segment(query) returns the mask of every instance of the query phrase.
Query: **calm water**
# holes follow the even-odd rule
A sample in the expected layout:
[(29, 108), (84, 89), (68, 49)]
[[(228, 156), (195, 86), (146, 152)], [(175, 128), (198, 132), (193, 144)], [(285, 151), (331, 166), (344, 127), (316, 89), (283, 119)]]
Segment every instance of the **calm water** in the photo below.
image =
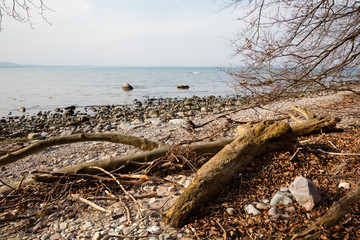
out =
[[(211, 95), (218, 96), (225, 96), (234, 94), (233, 90), (229, 87), (230, 77), (216, 68), (198, 68), (194, 67), (178, 68), (76, 68), (0, 68), (0, 117), (5, 116), (10, 112), (14, 115), (21, 115), (17, 110), (21, 107), (27, 108), (27, 113), (32, 114), (40, 111), (47, 111), (72, 105), (76, 105), (80, 108), (97, 105), (127, 104), (132, 103), (134, 99), (142, 100), (147, 97), (176, 97), (207, 96)], [(134, 87), (134, 91), (126, 92), (122, 91), (122, 86), (126, 81)], [(188, 84), (191, 88), (187, 90), (182, 90), (175, 88), (179, 84)]]

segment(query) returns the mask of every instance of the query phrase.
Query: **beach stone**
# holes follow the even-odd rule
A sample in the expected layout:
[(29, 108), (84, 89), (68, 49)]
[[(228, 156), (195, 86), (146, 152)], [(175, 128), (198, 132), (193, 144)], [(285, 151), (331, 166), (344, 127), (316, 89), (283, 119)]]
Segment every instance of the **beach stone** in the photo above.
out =
[(125, 130), (129, 130), (133, 128), (133, 125), (129, 122), (125, 122), (127, 121), (123, 122), (119, 125), (119, 128)]
[(261, 202), (259, 203), (257, 203), (256, 206), (257, 209), (264, 210), (269, 209), (269, 205)]
[(149, 117), (152, 118), (157, 118), (161, 115), (160, 114), (158, 110), (151, 110), (148, 114)]
[(68, 223), (66, 222), (61, 222), (59, 225), (59, 229), (62, 230), (63, 230), (67, 229), (68, 225)]
[(227, 208), (226, 211), (229, 215), (234, 215), (236, 211), (235, 210), (234, 208)]
[(36, 140), (41, 139), (41, 134), (37, 133), (29, 133), (27, 138), (30, 140)]
[(338, 188), (350, 189), (350, 184), (346, 182), (341, 182), (340, 184), (339, 182)]
[(92, 222), (91, 221), (87, 221), (83, 224), (82, 229), (83, 230), (88, 230), (92, 228), (94, 226)]
[(249, 214), (251, 214), (256, 215), (261, 214), (261, 212), (257, 209), (256, 209), (254, 205), (250, 204), (249, 204), (245, 206), (245, 211)]
[(148, 119), (147, 120), (147, 121), (156, 126), (158, 126), (164, 123), (163, 122), (160, 118), (150, 118)]
[(140, 125), (145, 123), (140, 119), (136, 119), (132, 121), (131, 124), (136, 125)]
[(291, 183), (289, 188), (291, 193), (295, 198), (298, 203), (308, 211), (314, 208), (314, 207), (321, 199), (321, 194), (320, 192), (312, 181), (304, 177), (300, 176), (299, 176)]
[(75, 132), (71, 130), (67, 130), (63, 131), (60, 135), (61, 136), (69, 136), (73, 134), (75, 134)]
[(288, 207), (284, 210), (287, 212), (292, 213), (296, 212), (296, 210), (294, 206), (289, 206), (291, 207)]
[(171, 124), (176, 125), (186, 125), (186, 120), (182, 119), (172, 119), (168, 122)]
[(269, 215), (272, 216), (276, 216), (277, 214), (277, 208), (278, 207), (274, 206), (270, 208), (268, 212)]
[(123, 90), (125, 91), (129, 91), (134, 89), (129, 83), (125, 83), (123, 86)]
[(50, 240), (56, 240), (61, 239), (61, 234), (57, 232), (58, 233), (56, 233), (52, 235), (51, 234)]
[(276, 206), (279, 204), (277, 203), (282, 203), (284, 205), (288, 205), (292, 203), (294, 201), (290, 198), (291, 194), (288, 192), (284, 192), (278, 191), (273, 197), (270, 202), (270, 206)]
[(148, 231), (149, 233), (154, 234), (160, 234), (164, 231), (158, 226), (153, 226), (149, 228)]
[(101, 237), (101, 233), (99, 232), (95, 232), (92, 236), (91, 240), (99, 240)]
[(20, 107), (19, 110), (19, 112), (25, 113), (26, 112), (26, 108), (24, 107)]

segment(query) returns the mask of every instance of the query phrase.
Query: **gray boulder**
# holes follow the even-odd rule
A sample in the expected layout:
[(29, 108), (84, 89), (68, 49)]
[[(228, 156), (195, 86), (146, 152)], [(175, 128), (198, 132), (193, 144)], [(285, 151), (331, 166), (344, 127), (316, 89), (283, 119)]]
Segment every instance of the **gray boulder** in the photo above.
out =
[(134, 89), (133, 88), (129, 83), (125, 83), (123, 86), (123, 90), (125, 91), (129, 91)]
[(314, 208), (314, 207), (321, 199), (321, 194), (320, 192), (312, 181), (304, 177), (300, 176), (299, 176), (291, 183), (289, 189), (291, 193), (295, 198), (298, 203), (308, 211)]

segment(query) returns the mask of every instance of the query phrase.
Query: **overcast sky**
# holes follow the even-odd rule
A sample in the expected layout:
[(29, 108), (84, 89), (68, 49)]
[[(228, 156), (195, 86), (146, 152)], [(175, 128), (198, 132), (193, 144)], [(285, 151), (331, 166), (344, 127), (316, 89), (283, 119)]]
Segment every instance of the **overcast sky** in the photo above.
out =
[(3, 30), (0, 34), (0, 62), (14, 62), (20, 64), (62, 65), (132, 66), (226, 66), (230, 63), (237, 63), (231, 57), (232, 51), (226, 39), (232, 38), (239, 28), (235, 13), (230, 9), (220, 11), (222, 1), (204, 0), (65, 0), (43, 0), (54, 12), (48, 12), (46, 15), (51, 24), (49, 25), (33, 12), (34, 30), (27, 24), (21, 24), (9, 18), (4, 18), (2, 25)]

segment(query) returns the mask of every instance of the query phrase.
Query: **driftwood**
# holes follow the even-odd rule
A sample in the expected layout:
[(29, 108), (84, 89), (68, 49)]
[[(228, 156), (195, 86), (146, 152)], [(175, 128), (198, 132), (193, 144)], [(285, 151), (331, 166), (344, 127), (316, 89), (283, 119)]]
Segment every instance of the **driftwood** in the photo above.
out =
[(348, 213), (351, 212), (351, 207), (360, 202), (360, 183), (358, 183), (355, 188), (350, 191), (343, 197), (338, 201), (333, 204), (331, 208), (327, 211), (325, 215), (321, 217), (321, 218), (308, 228), (302, 232), (298, 234), (294, 235), (292, 239), (302, 238), (303, 239), (319, 239), (318, 232), (323, 228), (328, 228), (335, 225), (338, 222)]
[[(149, 140), (128, 135), (114, 134), (105, 134), (98, 133), (94, 134), (80, 134), (63, 137), (59, 137), (38, 142), (25, 148), (1, 157), (0, 158), (0, 167), (55, 145), (72, 143), (76, 142), (93, 141), (107, 141), (132, 145), (145, 150), (152, 150), (152, 151), (135, 154), (134, 155), (102, 160), (92, 161), (59, 169), (57, 172), (64, 173), (69, 173), (90, 174), (99, 173), (99, 171), (90, 167), (94, 166), (98, 166), (108, 171), (112, 171), (121, 168), (121, 173), (128, 173), (138, 168), (138, 163), (150, 162), (158, 158), (165, 156), (167, 152), (171, 150), (172, 146), (160, 144)], [(304, 114), (306, 112), (301, 108), (295, 109), (303, 114), (309, 123), (302, 123), (291, 127), (297, 136), (301, 136), (301, 134), (308, 134), (322, 130), (324, 128), (334, 128), (339, 119), (335, 118), (331, 119), (322, 119), (317, 117), (310, 119), (309, 115)], [(202, 154), (209, 153), (216, 154), (225, 146), (235, 139), (228, 139), (218, 141), (182, 146), (180, 147), (189, 149), (197, 154)], [(27, 178), (20, 182), (16, 182), (0, 188), (0, 194), (6, 194), (18, 188), (25, 186), (34, 182), (33, 179)], [(317, 116), (313, 114), (312, 116)]]
[(300, 123), (291, 127), (287, 124), (283, 123), (279, 123), (261, 122), (255, 125), (248, 124), (239, 126), (238, 129), (240, 136), (222, 150), (199, 169), (193, 182), (166, 212), (163, 216), (164, 221), (174, 227), (179, 227), (184, 225), (189, 219), (192, 214), (211, 198), (221, 191), (222, 187), (232, 180), (254, 158), (266, 152), (280, 150), (284, 150), (295, 147), (297, 143), (296, 136), (304, 135), (319, 131), (325, 128), (334, 128), (339, 119), (322, 118), (318, 117), (310, 111), (296, 106), (292, 106), (293, 109), (300, 113), (305, 117), (305, 121), (291, 114), (288, 115)]
[(297, 143), (297, 139), (294, 133), (288, 124), (276, 122), (275, 123), (264, 121), (251, 127), (247, 126), (242, 130), (241, 135), (225, 147), (217, 154), (199, 169), (193, 182), (176, 201), (172, 207), (163, 215), (163, 220), (167, 223), (174, 227), (179, 227), (184, 225), (192, 214), (202, 206), (206, 202), (221, 191), (224, 185), (228, 183), (254, 158), (266, 152), (280, 150), (293, 149)]
[[(167, 152), (173, 148), (170, 146), (166, 145), (157, 149), (147, 152), (140, 153), (129, 156), (124, 156), (116, 158), (101, 160), (91, 161), (76, 165), (69, 166), (58, 170), (55, 172), (64, 173), (93, 174), (101, 172), (90, 167), (96, 166), (100, 167), (109, 171), (112, 171), (121, 168), (121, 173), (128, 173), (138, 168), (137, 162), (138, 163), (150, 162), (161, 157), (165, 156)], [(187, 146), (183, 146), (184, 149), (188, 148), (197, 154), (211, 153), (215, 154), (228, 144), (232, 142), (233, 139), (229, 139), (211, 142), (191, 145)], [(33, 179), (28, 178), (23, 181), (19, 187), (20, 182), (13, 183), (8, 186), (4, 186), (0, 187), (0, 194), (7, 194), (17, 188), (23, 187), (30, 184), (34, 182)]]
[(0, 167), (31, 155), (53, 146), (74, 143), (78, 142), (95, 141), (104, 141), (116, 143), (120, 143), (134, 146), (139, 148), (143, 150), (152, 150), (160, 147), (160, 144), (149, 140), (144, 138), (134, 137), (136, 136), (118, 134), (100, 133), (85, 133), (81, 134), (77, 134), (68, 136), (57, 137), (37, 142), (29, 146), (8, 154), (4, 156), (0, 157)]

